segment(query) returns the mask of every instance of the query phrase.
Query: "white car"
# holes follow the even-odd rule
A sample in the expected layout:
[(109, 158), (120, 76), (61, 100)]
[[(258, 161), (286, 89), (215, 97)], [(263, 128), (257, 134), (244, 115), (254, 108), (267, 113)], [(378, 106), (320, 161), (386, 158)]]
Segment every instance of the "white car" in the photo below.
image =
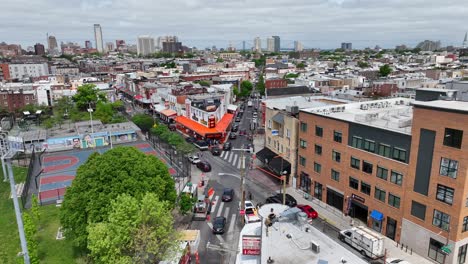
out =
[[(256, 208), (252, 202), (248, 200), (246, 201), (245, 202), (245, 212), (244, 210), (245, 216), (244, 214), (245, 222), (246, 224), (251, 223), (258, 222), (262, 221), (261, 220), (258, 215)], [(239, 203), (239, 207), (240, 209), (240, 205)]]
[(411, 264), (410, 262), (397, 258), (387, 258), (386, 260), (386, 264)]
[(202, 161), (200, 159), (197, 155), (192, 155), (194, 156), (190, 156), (188, 157), (189, 161), (193, 164), (196, 164)]

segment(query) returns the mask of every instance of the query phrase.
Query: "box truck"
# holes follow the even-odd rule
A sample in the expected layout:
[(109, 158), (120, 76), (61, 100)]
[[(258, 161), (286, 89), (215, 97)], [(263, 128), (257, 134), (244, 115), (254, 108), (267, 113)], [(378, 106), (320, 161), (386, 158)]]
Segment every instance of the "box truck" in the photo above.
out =
[(384, 236), (363, 226), (360, 226), (340, 231), (339, 238), (342, 241), (347, 243), (359, 251), (363, 255), (375, 259), (380, 258), (384, 256)]

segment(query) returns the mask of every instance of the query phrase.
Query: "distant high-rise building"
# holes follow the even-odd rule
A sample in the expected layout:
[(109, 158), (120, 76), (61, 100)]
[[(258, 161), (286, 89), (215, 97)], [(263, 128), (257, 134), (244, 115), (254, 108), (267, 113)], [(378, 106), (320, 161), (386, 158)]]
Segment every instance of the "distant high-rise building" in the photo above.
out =
[(468, 46), (468, 32), (466, 32), (464, 38), (462, 45), (463, 48), (467, 48)]
[(405, 45), (403, 44), (401, 45), (397, 45), (395, 48), (395, 50), (399, 51), (403, 50), (407, 50), (409, 48)]
[(34, 51), (36, 55), (45, 55), (45, 49), (44, 45), (40, 43), (36, 43), (34, 46)]
[(294, 50), (297, 52), (303, 51), (303, 46), (301, 42), (299, 41), (294, 41)]
[(348, 51), (352, 50), (352, 43), (347, 43), (343, 42), (342, 44), (341, 42), (341, 49), (346, 50), (344, 51)]
[(275, 48), (275, 39), (271, 37), (267, 38), (267, 51), (272, 52), (274, 52)]
[(127, 46), (124, 40), (116, 40), (116, 50), (121, 51), (125, 50), (127, 47)]
[(426, 40), (421, 42), (415, 47), (420, 49), (423, 51), (432, 51), (440, 49), (441, 45), (441, 42), (439, 41), (434, 41)]
[(85, 48), (88, 49), (92, 49), (92, 42), (90, 40), (86, 40), (85, 43)]
[(55, 36), (50, 35), (52, 36), (48, 36), (48, 51), (49, 53), (53, 53), (54, 51), (58, 50), (58, 46), (57, 41), (55, 37)]
[(247, 42), (243, 41), (243, 51), (245, 51), (246, 43)]
[(258, 37), (257, 36), (254, 40), (254, 47), (253, 51), (256, 52), (261, 52), (262, 48), (261, 47), (261, 39)]
[(151, 37), (146, 35), (147, 36), (139, 36), (137, 40), (137, 54), (140, 55), (145, 56), (151, 54), (155, 52), (155, 47), (154, 38)]
[(102, 30), (100, 24), (94, 24), (94, 33), (95, 37), (96, 49), (99, 51), (97, 52), (103, 53), (104, 51), (104, 46), (103, 41)]
[(112, 42), (107, 42), (106, 45), (106, 50), (107, 52), (111, 52), (114, 51), (115, 47), (114, 49), (114, 43)]
[(182, 43), (178, 41), (178, 37), (176, 36), (164, 36), (159, 39), (162, 51), (166, 53), (174, 53), (181, 52), (182, 50)]
[(274, 40), (274, 52), (279, 53), (280, 51), (280, 37), (278, 36), (272, 36), (272, 37)]

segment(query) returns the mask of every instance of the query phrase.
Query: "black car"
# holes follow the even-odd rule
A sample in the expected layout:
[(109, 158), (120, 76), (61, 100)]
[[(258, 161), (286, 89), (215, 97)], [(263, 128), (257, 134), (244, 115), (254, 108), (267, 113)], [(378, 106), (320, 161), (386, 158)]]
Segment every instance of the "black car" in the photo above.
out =
[(204, 161), (202, 161), (196, 164), (197, 168), (199, 168), (201, 171), (206, 172), (210, 172), (211, 170), (211, 166), (208, 162)]
[(231, 188), (224, 188), (222, 197), (222, 201), (225, 202), (229, 202), (233, 200), (234, 194), (234, 190)]
[(236, 139), (237, 138), (237, 134), (235, 133), (230, 133), (229, 135), (229, 139)]
[(238, 130), (238, 125), (234, 125), (231, 129), (231, 132), (237, 132)]
[(221, 153), (221, 149), (218, 147), (213, 147), (211, 150), (212, 155), (215, 156), (219, 156)]
[(240, 122), (241, 121), (241, 117), (237, 116), (235, 119), (235, 122)]
[[(279, 193), (275, 195), (267, 198), (265, 203), (278, 203), (282, 204), (283, 202), (283, 194), (282, 194)], [(297, 204), (297, 202), (295, 198), (288, 194), (286, 194), (286, 199), (285, 204), (290, 207), (295, 207)]]
[(232, 146), (231, 142), (226, 142), (225, 144), (224, 142), (223, 149), (224, 150), (226, 151), (231, 150)]
[(222, 216), (220, 216), (215, 218), (214, 217), (213, 224), (213, 234), (224, 234), (225, 230), (226, 222), (226, 218)]

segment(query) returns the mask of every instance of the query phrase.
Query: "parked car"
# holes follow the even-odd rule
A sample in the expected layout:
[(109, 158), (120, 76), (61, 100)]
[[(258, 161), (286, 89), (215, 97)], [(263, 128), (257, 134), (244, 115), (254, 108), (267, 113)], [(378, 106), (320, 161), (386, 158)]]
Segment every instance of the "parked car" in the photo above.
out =
[(222, 201), (225, 202), (229, 202), (233, 200), (234, 196), (234, 190), (231, 188), (224, 188), (222, 196)]
[(235, 125), (231, 128), (231, 132), (237, 132), (238, 130), (238, 125), (237, 124)]
[(193, 143), (199, 150), (205, 151), (203, 150), (207, 150), (209, 149), (209, 145), (206, 141), (200, 140)]
[[(275, 195), (267, 198), (265, 203), (283, 203), (283, 194), (279, 193)], [(297, 200), (296, 202), (295, 198), (288, 194), (286, 194), (286, 199), (285, 204), (290, 207), (295, 207), (297, 204)]]
[(212, 155), (215, 156), (220, 156), (221, 152), (221, 149), (218, 147), (213, 147), (211, 150)]
[(223, 149), (224, 151), (228, 151), (231, 150), (232, 146), (231, 142), (226, 142), (225, 144), (224, 142)]
[(246, 133), (246, 129), (242, 129), (239, 131), (239, 135), (245, 135)]
[(232, 133), (232, 131), (229, 136), (229, 139), (236, 139), (237, 138), (237, 134), (236, 133)]
[(196, 164), (197, 168), (199, 168), (201, 171), (206, 172), (210, 172), (211, 170), (211, 166), (208, 162), (204, 161), (201, 161)]
[(197, 155), (191, 155), (189, 156), (188, 157), (189, 160), (192, 164), (196, 164), (202, 161), (200, 159)]
[(241, 121), (241, 117), (237, 116), (235, 119), (235, 122), (240, 122)]
[(222, 216), (220, 216), (215, 218), (214, 217), (213, 224), (213, 234), (223, 234), (225, 231), (226, 222), (226, 218)]
[(308, 218), (315, 219), (318, 217), (318, 214), (311, 206), (307, 205), (297, 205), (296, 207), (300, 209), (305, 213), (307, 214)]

